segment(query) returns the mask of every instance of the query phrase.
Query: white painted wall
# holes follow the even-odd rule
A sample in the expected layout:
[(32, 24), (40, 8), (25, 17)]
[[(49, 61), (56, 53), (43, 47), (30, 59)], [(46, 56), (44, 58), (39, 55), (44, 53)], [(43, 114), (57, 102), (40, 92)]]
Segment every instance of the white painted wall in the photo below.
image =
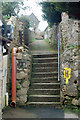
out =
[[(7, 68), (8, 60), (7, 62), (8, 56), (9, 55), (5, 55), (4, 57), (3, 55), (3, 75), (2, 88), (2, 109), (5, 105), (5, 101), (6, 89), (7, 77)], [(4, 49), (3, 51), (5, 51)]]

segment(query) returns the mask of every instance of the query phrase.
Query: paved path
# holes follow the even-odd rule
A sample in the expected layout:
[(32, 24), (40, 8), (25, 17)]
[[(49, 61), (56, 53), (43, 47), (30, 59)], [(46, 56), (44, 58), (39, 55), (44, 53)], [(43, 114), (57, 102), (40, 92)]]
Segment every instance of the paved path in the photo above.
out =
[(50, 53), (54, 53), (58, 51), (53, 50), (45, 40), (36, 40), (33, 42), (32, 43), (30, 46), (30, 49), (33, 55), (34, 54), (43, 54), (48, 53), (46, 54)]
[(6, 109), (8, 110), (5, 110), (3, 114), (3, 118), (77, 118), (79, 117), (75, 114), (70, 112), (66, 112), (66, 113), (62, 110), (58, 108), (50, 107), (22, 107), (10, 108), (10, 107)]

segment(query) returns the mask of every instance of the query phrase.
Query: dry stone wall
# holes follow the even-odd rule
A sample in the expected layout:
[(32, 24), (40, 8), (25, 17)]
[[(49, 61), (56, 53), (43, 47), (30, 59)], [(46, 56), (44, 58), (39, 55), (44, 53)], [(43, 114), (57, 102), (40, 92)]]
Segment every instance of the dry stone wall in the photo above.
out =
[[(8, 78), (7, 88), (9, 95), (9, 104), (11, 101), (11, 92), (12, 90), (11, 85), (12, 79), (11, 75), (12, 77), (11, 73), (12, 69), (11, 64), (12, 66), (11, 59), (12, 57), (11, 52), (13, 47), (16, 47), (18, 51), (17, 50), (16, 61), (16, 66), (17, 64), (16, 71), (17, 69), (16, 76), (16, 89), (17, 97), (17, 101), (16, 101), (18, 105), (25, 105), (27, 101), (27, 92), (29, 88), (29, 82), (31, 75), (31, 63), (32, 65), (31, 61), (32, 59), (31, 54), (29, 50), (29, 47), (24, 44), (24, 27), (22, 22), (19, 22), (17, 18), (13, 17), (12, 18), (8, 23), (8, 24), (12, 26), (14, 31), (13, 30), (14, 35), (12, 43), (10, 45), (10, 53), (8, 57), (8, 76), (7, 74)], [(23, 32), (22, 33), (22, 45), (20, 44), (19, 31)]]
[[(61, 87), (61, 103), (65, 105), (65, 107), (69, 107), (66, 105), (72, 105), (74, 108), (74, 106), (78, 107), (80, 104), (80, 86), (79, 82), (80, 80), (79, 75), (80, 77), (79, 73), (80, 69), (80, 57), (79, 59), (80, 47), (79, 41), (80, 39), (80, 21), (78, 20), (69, 19), (68, 15), (66, 14), (65, 14), (60, 24), (59, 25), (60, 44), (60, 71)], [(71, 68), (71, 79), (70, 77), (69, 82), (70, 83), (66, 84), (66, 81), (64, 77), (64, 68)]]
[(29, 82), (31, 81), (29, 81), (31, 77), (31, 57), (30, 53), (28, 53), (27, 49), (24, 49), (24, 52), (19, 52), (21, 51), (18, 52), (16, 58), (17, 56), (17, 62), (16, 60), (17, 64), (17, 77), (16, 75), (17, 83), (17, 88), (16, 86), (17, 90), (17, 104), (22, 105), (26, 104), (27, 100), (27, 92), (29, 88)]

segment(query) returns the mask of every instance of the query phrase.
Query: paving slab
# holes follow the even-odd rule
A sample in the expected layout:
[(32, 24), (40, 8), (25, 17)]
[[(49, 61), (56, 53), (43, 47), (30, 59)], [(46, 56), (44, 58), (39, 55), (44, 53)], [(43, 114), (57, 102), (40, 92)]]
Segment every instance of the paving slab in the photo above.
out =
[(3, 119), (5, 120), (5, 118), (14, 118), (14, 119), (15, 120), (15, 118), (74, 118), (78, 118), (78, 114), (76, 114), (73, 112), (65, 112), (59, 108), (49, 107), (33, 107), (22, 106), (14, 108), (8, 107), (5, 111), (4, 109), (3, 115)]
[(52, 47), (51, 49), (51, 46), (44, 40), (36, 40), (33, 42), (32, 43), (30, 46), (30, 49), (33, 55), (34, 54), (43, 54), (48, 53), (46, 54), (51, 53), (57, 53), (57, 51), (55, 49), (54, 51)]

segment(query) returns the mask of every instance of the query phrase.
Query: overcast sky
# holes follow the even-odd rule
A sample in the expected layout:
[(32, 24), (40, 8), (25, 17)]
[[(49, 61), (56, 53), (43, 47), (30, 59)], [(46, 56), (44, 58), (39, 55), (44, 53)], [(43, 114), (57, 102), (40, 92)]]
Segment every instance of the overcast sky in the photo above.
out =
[(25, 0), (24, 0), (24, 4), (25, 6), (29, 6), (30, 8), (24, 11), (22, 10), (21, 9), (20, 14), (26, 15), (30, 15), (31, 13), (35, 13), (34, 14), (38, 19), (40, 21), (39, 25), (39, 29), (42, 31), (46, 28), (48, 24), (47, 23), (47, 22), (43, 20), (42, 15), (42, 13), (41, 6), (37, 4), (42, 0), (27, 0), (29, 1)]

